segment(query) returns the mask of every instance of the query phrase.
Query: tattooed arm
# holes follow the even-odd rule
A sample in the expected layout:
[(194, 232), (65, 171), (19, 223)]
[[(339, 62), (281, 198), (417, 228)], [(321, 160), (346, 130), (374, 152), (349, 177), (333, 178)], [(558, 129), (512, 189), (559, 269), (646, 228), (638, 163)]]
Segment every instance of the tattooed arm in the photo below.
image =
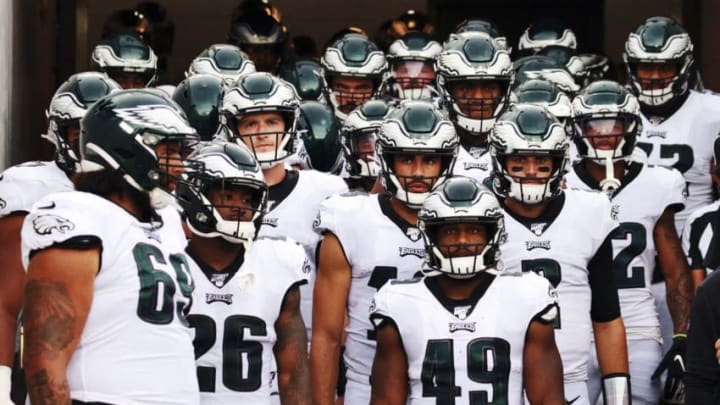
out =
[(71, 400), (66, 374), (67, 365), (78, 343), (87, 318), (93, 296), (93, 283), (99, 268), (100, 260), (99, 248), (80, 250), (56, 248), (49, 248), (38, 252), (32, 256), (29, 264), (23, 298), (25, 339), (26, 351), (24, 361), (26, 381), (31, 402), (36, 405), (53, 404), (70, 404)]
[(654, 231), (654, 237), (659, 263), (665, 278), (666, 285), (667, 303), (674, 326), (675, 333), (684, 333), (687, 328), (688, 320), (693, 294), (693, 285), (686, 257), (682, 249), (674, 224), (674, 212), (667, 208), (656, 224)]
[(300, 296), (299, 287), (295, 285), (289, 289), (285, 296), (279, 316), (275, 324), (277, 339), (274, 349), (278, 367), (278, 382), (281, 401), (284, 404), (311, 404), (311, 398), (309, 364), (307, 352), (308, 343), (305, 326), (300, 311)]

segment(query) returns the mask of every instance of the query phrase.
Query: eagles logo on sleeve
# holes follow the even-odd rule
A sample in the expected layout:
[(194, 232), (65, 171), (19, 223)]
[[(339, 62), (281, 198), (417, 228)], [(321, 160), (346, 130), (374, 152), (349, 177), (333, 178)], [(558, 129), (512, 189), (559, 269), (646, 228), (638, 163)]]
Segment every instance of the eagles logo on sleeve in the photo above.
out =
[(314, 229), (320, 226), (321, 222), (321, 214), (322, 213), (318, 212), (315, 219), (314, 220), (312, 225)]
[(56, 230), (60, 233), (64, 233), (67, 231), (72, 231), (76, 226), (69, 220), (56, 215), (48, 214), (44, 215), (40, 215), (33, 219), (33, 227), (36, 233), (42, 235), (48, 235)]

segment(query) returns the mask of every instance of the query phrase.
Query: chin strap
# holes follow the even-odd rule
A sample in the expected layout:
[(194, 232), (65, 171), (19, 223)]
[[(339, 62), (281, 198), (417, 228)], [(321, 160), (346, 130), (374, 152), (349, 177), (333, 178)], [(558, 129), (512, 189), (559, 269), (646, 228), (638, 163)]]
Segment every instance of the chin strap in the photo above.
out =
[(605, 170), (606, 174), (605, 179), (599, 182), (600, 188), (610, 196), (612, 196), (617, 189), (622, 185), (619, 180), (615, 178), (614, 173), (614, 167), (613, 163), (612, 158), (608, 156), (605, 159)]

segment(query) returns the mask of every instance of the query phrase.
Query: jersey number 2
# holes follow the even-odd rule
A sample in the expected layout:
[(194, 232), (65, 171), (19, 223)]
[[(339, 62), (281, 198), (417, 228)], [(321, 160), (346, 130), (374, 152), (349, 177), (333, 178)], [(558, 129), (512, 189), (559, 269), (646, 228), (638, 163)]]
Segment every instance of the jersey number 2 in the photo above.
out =
[(644, 272), (644, 268), (640, 266), (629, 267), (633, 259), (644, 252), (646, 248), (646, 238), (647, 236), (645, 228), (642, 224), (631, 222), (622, 222), (612, 235), (612, 240), (626, 241), (629, 236), (631, 242), (617, 253), (612, 263), (612, 268), (617, 289), (638, 288), (645, 287)]

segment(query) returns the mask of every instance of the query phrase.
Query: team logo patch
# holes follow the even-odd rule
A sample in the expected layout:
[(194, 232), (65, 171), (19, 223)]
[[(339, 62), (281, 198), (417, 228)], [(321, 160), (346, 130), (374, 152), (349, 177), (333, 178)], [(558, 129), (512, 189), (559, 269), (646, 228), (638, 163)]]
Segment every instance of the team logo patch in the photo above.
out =
[(658, 137), (665, 139), (667, 135), (667, 131), (651, 130), (645, 130), (645, 135), (647, 138)]
[(262, 221), (262, 225), (265, 225), (273, 227), (277, 227), (278, 225), (278, 218), (276, 217), (273, 218), (269, 217), (263, 217)]
[(154, 129), (160, 132), (166, 132), (182, 134), (185, 133), (195, 133), (196, 131), (188, 125), (188, 124), (175, 110), (168, 106), (162, 105), (144, 105), (134, 107), (114, 109), (115, 113), (126, 122), (136, 127), (142, 127), (150, 129)]
[(220, 302), (227, 304), (227, 305), (231, 305), (233, 301), (233, 294), (220, 294), (206, 293), (206, 303), (211, 304), (209, 303)]
[(424, 249), (420, 248), (399, 247), (399, 254), (402, 258), (403, 257), (410, 255), (417, 256), (415, 257), (423, 258), (425, 253)]
[(409, 227), (406, 231), (406, 235), (414, 242), (419, 240), (421, 236), (421, 234), (418, 228), (413, 227)]
[(474, 159), (478, 159), (484, 154), (487, 152), (487, 148), (475, 147), (471, 147), (468, 151), (468, 152)]
[(485, 171), (489, 170), (488, 169), (488, 164), (486, 163), (472, 162), (465, 162), (464, 161), (463, 166), (465, 170), (478, 169)]
[(321, 220), (321, 214), (322, 213), (318, 212), (315, 219), (314, 220), (312, 225), (314, 229), (319, 227), (322, 221)]
[(611, 207), (611, 211), (610, 215), (612, 219), (617, 221), (618, 219), (619, 212), (620, 206), (618, 205), (612, 205)]
[(530, 225), (530, 229), (535, 235), (540, 236), (544, 231), (547, 225), (547, 223), (543, 222), (541, 223), (533, 223)]
[(45, 215), (40, 215), (33, 219), (33, 227), (36, 233), (43, 235), (48, 235), (55, 231), (62, 233), (73, 230), (75, 226), (70, 220), (56, 215), (47, 214)]
[(304, 262), (302, 270), (303, 274), (309, 274), (311, 271), (311, 267), (310, 262), (306, 259)]
[(551, 242), (550, 240), (547, 240), (543, 241), (526, 241), (526, 250), (530, 251), (539, 248), (546, 250), (550, 250), (551, 248)]
[(465, 320), (467, 317), (472, 306), (468, 305), (463, 305), (465, 306), (457, 306), (453, 308), (453, 312), (456, 317), (461, 320)]
[(215, 273), (211, 275), (210, 282), (217, 287), (221, 287), (225, 285), (226, 282), (229, 275), (230, 274), (224, 273)]
[(162, 243), (161, 239), (159, 235), (156, 231), (155, 229), (145, 229), (143, 230), (147, 238), (155, 241), (159, 243)]
[(449, 325), (449, 332), (452, 333), (462, 330), (471, 332), (475, 332), (476, 328), (476, 322), (450, 322)]

